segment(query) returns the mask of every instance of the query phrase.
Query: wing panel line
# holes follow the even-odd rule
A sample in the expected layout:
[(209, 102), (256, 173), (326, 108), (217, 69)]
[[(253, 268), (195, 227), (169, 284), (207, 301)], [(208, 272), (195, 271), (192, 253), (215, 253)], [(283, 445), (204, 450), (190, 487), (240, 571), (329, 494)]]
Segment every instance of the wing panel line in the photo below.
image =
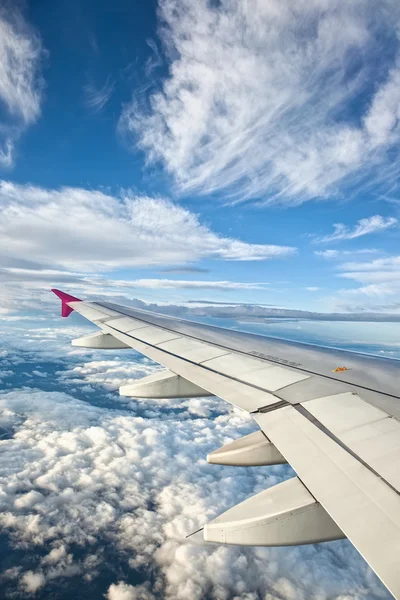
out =
[[(271, 358), (266, 359), (262, 357), (254, 355), (248, 352), (233, 349), (216, 342), (208, 342), (198, 337), (191, 334), (183, 333), (182, 336), (213, 345), (237, 354), (242, 354), (249, 357), (256, 358), (265, 362), (266, 363), (273, 363), (277, 365), (319, 377), (348, 385), (351, 388), (362, 389), (389, 397), (400, 400), (400, 396), (398, 396), (369, 387), (351, 383), (341, 379), (325, 374), (321, 374), (311, 370), (296, 366), (292, 366)], [(141, 321), (147, 324), (155, 325), (153, 323), (121, 312), (122, 315), (127, 316), (133, 319)], [(161, 325), (156, 325), (156, 327), (170, 331), (175, 332), (175, 330)], [(265, 391), (265, 389), (254, 385), (253, 387)], [(279, 389), (283, 389), (290, 386), (286, 385)], [(226, 376), (223, 372), (219, 374)], [(296, 381), (294, 384), (288, 384), (291, 385), (296, 385)], [(116, 331), (120, 331), (118, 329), (114, 328)], [(197, 365), (202, 363), (193, 363)], [(242, 381), (232, 378), (243, 383)], [(278, 393), (281, 390), (277, 390)]]
[[(135, 337), (129, 333), (123, 332), (107, 324), (104, 324), (108, 327), (113, 330), (147, 346), (179, 359), (192, 365), (224, 377), (260, 391), (265, 392), (276, 397), (280, 404), (285, 402), (285, 406), (290, 404), (282, 400), (277, 396), (276, 392), (272, 392), (267, 389), (258, 386), (229, 375), (206, 366), (205, 364), (199, 363), (174, 353), (163, 348), (161, 346), (155, 345)], [(228, 353), (233, 351), (227, 348), (225, 349), (229, 351)], [(201, 342), (203, 340), (197, 340)]]
[(271, 394), (279, 399), (276, 403), (262, 407), (257, 408), (257, 410), (251, 412), (251, 414), (268, 412), (281, 409), (286, 407), (291, 406), (341, 447), (349, 454), (376, 476), (380, 478), (388, 487), (398, 495), (400, 495), (399, 491), (358, 455), (345, 444), (305, 408), (300, 403), (292, 405), (286, 401), (280, 399), (275, 393), (256, 385), (252, 384), (206, 366), (206, 365), (197, 363), (191, 360), (166, 350), (158, 346), (143, 341), (130, 334), (121, 331), (109, 325), (108, 327), (137, 341), (144, 343), (148, 346), (152, 347), (191, 364), (198, 367), (222, 376), (247, 386)]

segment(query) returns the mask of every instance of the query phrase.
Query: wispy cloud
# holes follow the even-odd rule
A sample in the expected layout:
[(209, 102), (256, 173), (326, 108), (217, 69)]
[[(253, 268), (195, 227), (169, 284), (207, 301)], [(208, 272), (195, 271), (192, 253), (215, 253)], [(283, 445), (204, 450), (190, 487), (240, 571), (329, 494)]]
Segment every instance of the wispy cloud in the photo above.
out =
[(355, 226), (351, 228), (342, 223), (333, 224), (334, 231), (332, 234), (321, 237), (317, 237), (314, 241), (317, 243), (325, 243), (329, 242), (354, 239), (368, 234), (375, 233), (385, 230), (394, 226), (399, 222), (395, 217), (388, 217), (386, 218), (379, 215), (376, 215), (371, 217), (360, 219)]
[(135, 288), (135, 287), (153, 289), (205, 289), (228, 290), (265, 290), (266, 283), (257, 283), (251, 282), (247, 283), (228, 281), (209, 281), (158, 279), (138, 279), (127, 282), (129, 286)]
[(347, 271), (374, 272), (391, 272), (400, 273), (400, 256), (393, 256), (389, 257), (378, 259), (368, 262), (348, 262), (344, 263), (340, 266), (341, 270)]
[(201, 223), (197, 215), (165, 199), (139, 196), (126, 192), (118, 198), (102, 192), (77, 188), (45, 189), (28, 185), (24, 186), (2, 181), (0, 185), (0, 254), (3, 260), (24, 261), (28, 258), (49, 268), (60, 268), (85, 270), (93, 272), (130, 266), (181, 265), (185, 262), (192, 263), (205, 257), (225, 260), (242, 261), (264, 260), (292, 255), (296, 251), (293, 247), (262, 244), (248, 244), (237, 239), (220, 236)]
[(339, 259), (343, 257), (346, 257), (358, 255), (374, 254), (379, 252), (379, 250), (374, 248), (369, 249), (347, 250), (339, 250), (329, 249), (321, 251), (314, 251), (314, 254), (325, 259)]
[[(346, 288), (339, 290), (338, 294), (339, 300), (347, 297), (350, 301), (354, 298), (363, 298), (366, 303), (365, 308), (373, 308), (382, 312), (399, 312), (399, 305), (393, 305), (393, 296), (398, 296), (400, 293), (400, 256), (392, 256), (365, 262), (360, 262), (354, 261), (342, 263), (339, 267), (339, 277), (346, 280), (360, 284), (358, 287)], [(370, 299), (375, 300), (379, 298), (381, 302), (380, 308), (370, 303)]]
[(26, 128), (37, 120), (40, 114), (40, 108), (42, 96), (43, 82), (40, 72), (40, 65), (43, 51), (40, 39), (36, 33), (28, 25), (17, 10), (8, 10), (3, 7), (0, 11), (0, 102), (6, 110), (0, 121), (0, 166), (9, 167), (13, 165), (14, 157), (15, 143)]
[(109, 76), (102, 87), (98, 87), (92, 82), (87, 83), (83, 88), (84, 92), (84, 102), (87, 107), (92, 111), (96, 113), (101, 112), (109, 101), (114, 91), (115, 87), (115, 81)]
[(378, 259), (370, 262), (364, 263), (351, 262), (342, 264), (340, 276), (345, 279), (357, 282), (362, 284), (361, 286), (350, 290), (341, 290), (340, 294), (349, 295), (353, 296), (358, 295), (375, 298), (376, 297), (389, 297), (400, 294), (400, 256), (388, 257), (390, 258)]
[[(149, 161), (160, 161), (174, 178), (180, 192), (223, 192), (224, 202), (256, 198), (258, 202), (297, 203), (336, 192), (351, 174), (370, 182), (380, 176), (381, 181), (394, 181), (398, 172), (400, 73), (398, 62), (400, 43), (396, 34), (400, 21), (400, 6), (392, 0), (377, 3), (372, 0), (351, 2), (316, 0), (307, 3), (286, 1), (261, 3), (256, 1), (226, 0), (216, 3), (205, 0), (161, 0), (159, 5), (160, 33), (169, 67), (169, 75), (158, 90), (150, 92), (148, 107), (134, 94), (132, 102), (124, 107), (120, 125), (146, 153)], [(352, 118), (356, 106), (360, 106), (356, 119)]]
[[(0, 278), (3, 283), (0, 301), (0, 312), (6, 313), (22, 300), (26, 309), (29, 302), (34, 305), (40, 283), (46, 287), (48, 282), (72, 283), (81, 289), (86, 286), (92, 289), (99, 272), (106, 272), (116, 288), (133, 285), (126, 281), (116, 282), (112, 276), (113, 271), (131, 267), (164, 267), (177, 265), (181, 271), (186, 261), (191, 272), (195, 263), (203, 259), (234, 261), (256, 261), (289, 257), (297, 251), (293, 247), (262, 244), (252, 244), (217, 234), (209, 227), (201, 223), (197, 215), (166, 199), (137, 196), (126, 191), (117, 198), (99, 191), (76, 188), (46, 189), (0, 181)], [(209, 287), (248, 286), (252, 285), (232, 282), (188, 282), (178, 283), (168, 279), (155, 280), (138, 280), (137, 285), (143, 287)], [(109, 287), (104, 279), (96, 285)]]
[(163, 61), (156, 43), (151, 39), (145, 40), (152, 52), (152, 54), (147, 60), (145, 66), (145, 73), (148, 78), (152, 73), (152, 72), (163, 64)]
[[(364, 296), (368, 298), (374, 298), (378, 297), (383, 298), (392, 296), (399, 293), (400, 286), (398, 281), (394, 284), (383, 281), (379, 283), (373, 283), (355, 288), (351, 289), (345, 289), (339, 290), (338, 294), (342, 296), (347, 296), (351, 297), (358, 296)], [(398, 306), (395, 311), (397, 314), (400, 308)], [(350, 277), (354, 279), (357, 277)]]
[(198, 267), (190, 265), (186, 265), (188, 266), (182, 266), (172, 267), (166, 268), (161, 270), (161, 272), (166, 273), (206, 273), (210, 270), (202, 267)]

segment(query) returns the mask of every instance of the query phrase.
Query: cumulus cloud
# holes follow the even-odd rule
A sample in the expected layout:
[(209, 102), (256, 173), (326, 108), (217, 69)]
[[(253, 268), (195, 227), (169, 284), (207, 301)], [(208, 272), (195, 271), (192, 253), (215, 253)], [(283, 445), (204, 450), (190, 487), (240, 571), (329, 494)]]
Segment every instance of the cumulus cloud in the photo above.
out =
[(108, 600), (154, 600), (155, 596), (149, 592), (148, 588), (142, 585), (138, 586), (133, 586), (125, 583), (121, 581), (116, 584), (111, 584), (107, 592), (107, 596), (106, 596)]
[[(184, 537), (219, 513), (246, 497), (280, 481), (289, 475), (288, 467), (246, 468), (220, 467), (206, 464), (205, 457), (209, 451), (253, 430), (254, 422), (244, 413), (215, 398), (203, 399), (210, 412), (205, 418), (198, 410), (200, 399), (179, 400), (171, 407), (164, 401), (141, 402), (142, 413), (134, 402), (122, 410), (120, 404), (104, 407), (104, 399), (97, 398), (96, 405), (75, 398), (73, 394), (26, 388), (0, 393), (0, 411), (14, 416), (12, 437), (1, 441), (0, 468), (0, 528), (9, 534), (13, 548), (23, 548), (30, 567), (24, 572), (8, 569), (8, 590), (23, 581), (27, 592), (45, 586), (50, 594), (60, 577), (79, 577), (90, 582), (91, 590), (99, 572), (114, 568), (114, 578), (107, 590), (107, 600), (152, 600), (153, 596), (176, 600), (218, 598), (285, 600), (343, 596), (367, 598), (374, 594), (390, 598), (348, 541), (303, 548), (278, 549), (229, 547), (204, 544), (200, 537)], [(107, 551), (111, 550), (119, 556), (114, 566)], [(101, 365), (86, 368), (98, 373), (101, 382)], [(131, 585), (136, 573), (140, 575), (139, 585)], [(142, 585), (143, 576), (153, 583)]]
[(24, 587), (26, 592), (30, 593), (34, 593), (45, 584), (45, 579), (44, 575), (40, 572), (36, 573), (32, 571), (27, 571), (22, 578), (22, 583)]
[(30, 186), (24, 186), (2, 181), (0, 185), (0, 253), (5, 261), (31, 260), (51, 268), (84, 269), (92, 271), (133, 266), (170, 265), (194, 261), (206, 257), (227, 260), (261, 260), (293, 254), (294, 249), (286, 246), (251, 244), (218, 235), (200, 222), (198, 216), (166, 199), (135, 196), (127, 193), (118, 198), (99, 191), (93, 191), (77, 188), (62, 188), (58, 190), (51, 190)]
[(309, 2), (223, 0), (219, 2), (180, 0), (159, 0), (159, 33), (169, 67), (168, 74), (161, 86), (151, 91), (146, 99), (134, 93), (132, 101), (125, 106), (120, 121), (121, 129), (132, 136), (146, 154), (149, 162), (161, 162), (174, 178), (180, 192), (223, 193), (223, 199), (233, 201), (256, 198), (261, 203), (298, 203), (314, 197), (323, 197), (338, 190), (351, 174), (370, 182), (381, 173), (381, 180), (395, 180), (398, 169), (396, 159), (400, 137), (399, 114), (400, 83), (398, 30), (400, 19), (398, 2), (386, 0), (378, 5), (373, 0), (352, 2), (316, 0)]
[(350, 228), (342, 223), (333, 224), (334, 231), (332, 234), (314, 239), (316, 243), (324, 243), (334, 241), (348, 240), (357, 238), (366, 235), (383, 231), (396, 225), (399, 221), (394, 217), (388, 217), (386, 218), (379, 215), (375, 215), (371, 217), (360, 219), (354, 227), (355, 228)]
[(153, 373), (156, 369), (152, 363), (146, 359), (141, 362), (133, 362), (129, 360), (114, 359), (112, 360), (94, 360), (85, 362), (84, 364), (75, 366), (60, 373), (61, 378), (72, 383), (81, 383), (83, 380), (90, 384), (97, 384), (109, 390), (117, 390), (120, 386), (134, 383), (137, 379)]
[(8, 11), (4, 6), (0, 11), (0, 103), (5, 110), (0, 122), (0, 166), (7, 167), (12, 166), (14, 159), (14, 146), (19, 137), (26, 127), (35, 122), (39, 118), (43, 84), (40, 72), (40, 64), (43, 51), (39, 37), (16, 10)]

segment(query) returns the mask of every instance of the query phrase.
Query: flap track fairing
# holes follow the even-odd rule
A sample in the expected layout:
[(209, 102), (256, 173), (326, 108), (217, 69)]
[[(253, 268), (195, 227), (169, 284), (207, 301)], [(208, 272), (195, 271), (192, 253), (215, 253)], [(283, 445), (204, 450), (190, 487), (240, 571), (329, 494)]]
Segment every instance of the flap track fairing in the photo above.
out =
[(213, 464), (236, 466), (258, 466), (282, 464), (286, 463), (285, 459), (276, 447), (272, 444), (261, 430), (259, 430), (229, 443), (207, 455), (207, 462)]
[(165, 370), (141, 379), (137, 383), (120, 387), (120, 395), (139, 398), (177, 398), (200, 397), (213, 395), (207, 391), (178, 375), (168, 370)]
[(345, 538), (343, 533), (321, 505), (315, 499), (298, 478), (294, 477), (255, 495), (230, 509), (206, 525), (204, 529), (204, 541), (231, 544), (257, 546), (282, 546), (308, 544), (335, 540)]
[(121, 349), (130, 348), (128, 345), (108, 333), (96, 332), (96, 333), (80, 338), (71, 341), (72, 346), (88, 348), (95, 349)]

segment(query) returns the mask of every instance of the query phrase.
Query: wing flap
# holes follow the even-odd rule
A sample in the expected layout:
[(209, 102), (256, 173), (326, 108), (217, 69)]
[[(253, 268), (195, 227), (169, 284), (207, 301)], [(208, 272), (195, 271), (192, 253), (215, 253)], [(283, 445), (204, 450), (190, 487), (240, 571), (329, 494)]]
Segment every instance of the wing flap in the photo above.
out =
[(398, 558), (400, 551), (400, 496), (377, 475), (319, 428), (308, 418), (294, 407), (290, 406), (272, 412), (254, 414), (255, 418), (267, 436), (292, 466), (302, 481), (359, 551), (389, 589), (396, 597), (400, 595), (400, 578), (398, 574)]
[(304, 404), (305, 408), (337, 437), (361, 459), (366, 462), (383, 478), (398, 491), (400, 490), (400, 472), (398, 466), (400, 462), (400, 423), (379, 409), (364, 402), (358, 395), (346, 393), (313, 400)]

